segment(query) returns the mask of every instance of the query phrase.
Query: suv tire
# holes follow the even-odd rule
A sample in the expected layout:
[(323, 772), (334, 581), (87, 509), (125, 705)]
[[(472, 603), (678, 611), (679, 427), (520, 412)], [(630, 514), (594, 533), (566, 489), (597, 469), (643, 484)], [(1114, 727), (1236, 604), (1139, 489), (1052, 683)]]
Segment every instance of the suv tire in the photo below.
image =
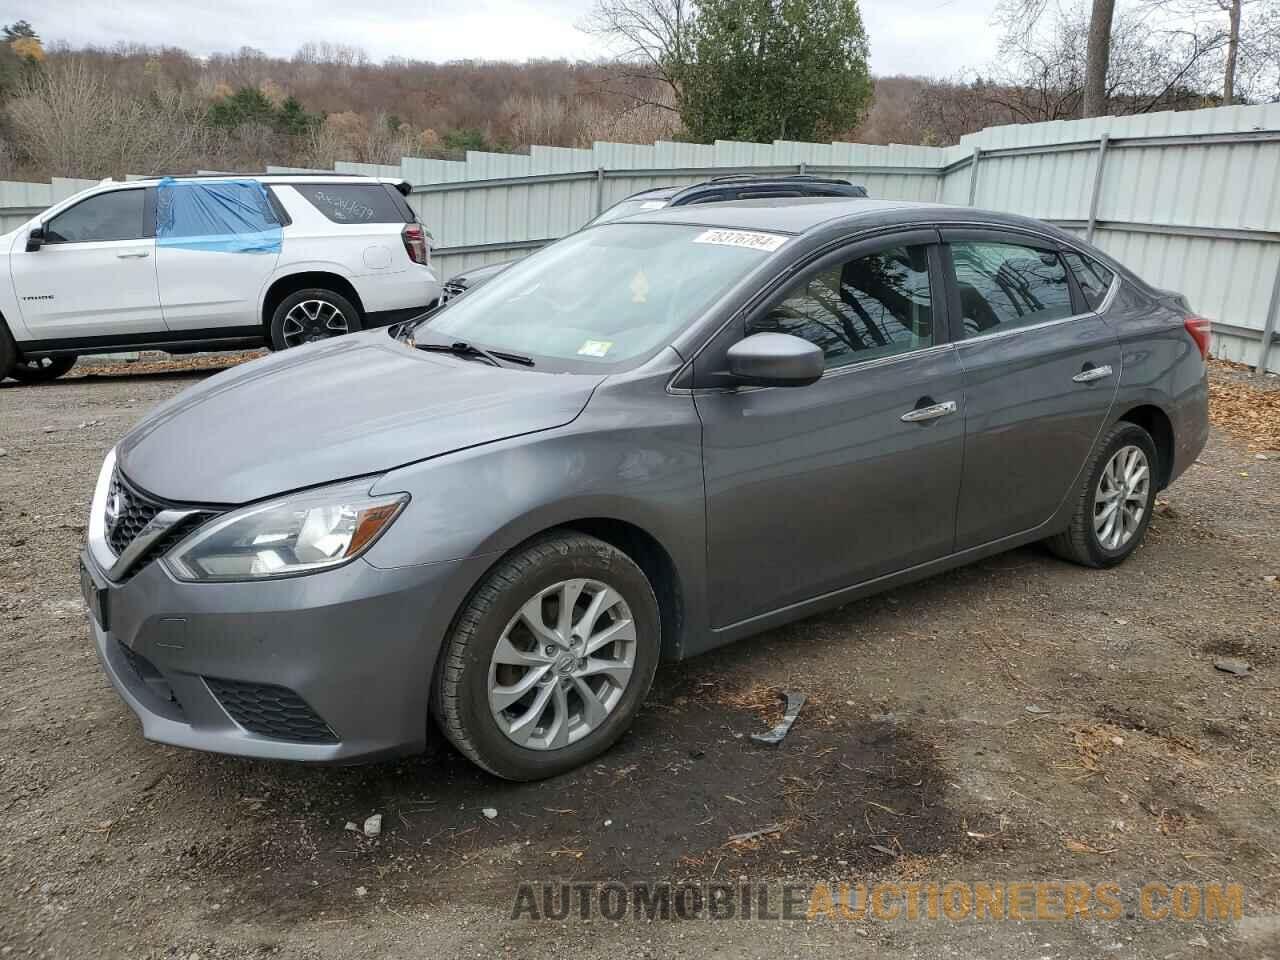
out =
[[(501, 560), (476, 588), (455, 621), (441, 651), (434, 680), (433, 711), (440, 729), (459, 751), (487, 771), (508, 780), (529, 781), (558, 775), (589, 761), (613, 745), (631, 725), (651, 685), (660, 654), (660, 613), (654, 592), (644, 573), (625, 553), (593, 537), (567, 531), (536, 538)], [(565, 596), (571, 598), (569, 621), (559, 618)], [(621, 638), (594, 649), (591, 642), (614, 636)], [(563, 647), (554, 636), (573, 638)], [(529, 612), (542, 623), (535, 631)], [(510, 690), (528, 691), (518, 699)]]
[(1150, 522), (1156, 494), (1156, 479), (1161, 473), (1156, 446), (1147, 431), (1134, 423), (1121, 420), (1101, 438), (1083, 473), (1081, 485), (1074, 494), (1076, 503), (1070, 525), (1067, 530), (1045, 541), (1050, 550), (1061, 558), (1089, 567), (1108, 568), (1123, 562), (1141, 543)]
[(360, 313), (346, 297), (329, 289), (321, 288), (307, 288), (295, 292), (284, 298), (273, 313), (270, 324), (271, 348), (278, 351), (362, 330)]
[[(29, 360), (18, 358), (13, 362), (8, 371), (8, 376), (17, 381), (26, 384), (37, 384), (51, 381), (68, 372), (75, 364), (78, 358), (74, 355), (60, 355), (60, 356)], [(4, 362), (0, 358), (0, 365)]]

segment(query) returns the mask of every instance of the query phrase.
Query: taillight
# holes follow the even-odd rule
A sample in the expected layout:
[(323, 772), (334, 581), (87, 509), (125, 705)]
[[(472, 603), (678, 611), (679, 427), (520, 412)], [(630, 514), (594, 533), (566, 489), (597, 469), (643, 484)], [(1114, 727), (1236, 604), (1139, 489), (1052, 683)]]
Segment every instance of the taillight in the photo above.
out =
[(1197, 316), (1188, 316), (1184, 321), (1184, 327), (1196, 344), (1203, 359), (1207, 357), (1210, 348), (1211, 332), (1211, 322), (1207, 319)]
[(424, 230), (420, 224), (406, 224), (402, 231), (402, 238), (406, 252), (412, 262), (423, 265), (429, 265), (430, 259), (430, 253)]

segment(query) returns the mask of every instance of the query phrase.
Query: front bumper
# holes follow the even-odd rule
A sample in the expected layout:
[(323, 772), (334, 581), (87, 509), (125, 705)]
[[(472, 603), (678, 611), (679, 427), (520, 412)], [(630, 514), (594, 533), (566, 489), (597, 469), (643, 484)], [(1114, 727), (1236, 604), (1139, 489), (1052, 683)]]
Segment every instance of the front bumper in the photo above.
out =
[[(431, 674), (451, 619), (487, 562), (484, 558), (383, 570), (360, 559), (334, 570), (289, 579), (240, 583), (185, 583), (173, 579), (159, 562), (149, 563), (128, 581), (113, 585), (87, 550), (81, 556), (87, 580), (85, 589), (106, 613), (90, 614), (90, 626), (98, 655), (113, 686), (141, 721), (146, 739), (177, 746), (244, 756), (318, 762), (345, 762), (418, 752), (425, 746)], [(313, 717), (291, 733), (289, 724), (309, 711)], [(246, 701), (243, 691), (267, 698), (260, 703)]]

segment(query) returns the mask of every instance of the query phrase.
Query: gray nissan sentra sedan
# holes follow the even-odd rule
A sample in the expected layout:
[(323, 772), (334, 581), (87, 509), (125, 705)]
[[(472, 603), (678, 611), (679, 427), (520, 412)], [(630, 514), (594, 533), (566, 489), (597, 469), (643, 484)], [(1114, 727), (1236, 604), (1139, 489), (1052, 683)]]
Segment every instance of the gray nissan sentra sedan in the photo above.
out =
[(1119, 564), (1143, 541), (1155, 495), (1188, 468), (1206, 441), (1206, 325), (1178, 295), (1155, 289), (1097, 249), (1038, 221), (970, 209), (858, 199), (744, 202), (663, 210), (588, 229), (535, 254), (446, 310), (399, 328), (369, 331), (285, 352), (214, 376), (153, 411), (107, 455), (94, 494), (81, 578), (98, 651), (111, 681), (154, 741), (238, 755), (343, 762), (423, 748), (432, 718), (458, 750), (497, 776), (527, 780), (564, 772), (609, 748), (635, 718), (661, 659), (677, 659), (1022, 544), (1043, 540), (1061, 557), (1095, 568)]

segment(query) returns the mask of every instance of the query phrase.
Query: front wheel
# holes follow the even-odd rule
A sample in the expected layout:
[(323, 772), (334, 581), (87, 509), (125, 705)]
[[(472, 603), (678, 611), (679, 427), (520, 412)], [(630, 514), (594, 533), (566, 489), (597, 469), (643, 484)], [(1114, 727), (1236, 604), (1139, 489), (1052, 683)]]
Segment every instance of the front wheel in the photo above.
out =
[(1104, 569), (1121, 563), (1139, 546), (1149, 525), (1155, 497), (1159, 462), (1154, 442), (1145, 429), (1127, 421), (1120, 421), (1101, 439), (1082, 481), (1070, 528), (1045, 542), (1057, 556), (1087, 566)]
[(536, 539), (497, 564), (470, 598), (447, 639), (436, 671), (433, 712), (445, 736), (466, 756), (491, 773), (510, 780), (529, 781), (557, 775), (585, 763), (610, 747), (631, 725), (652, 683), (660, 651), (660, 616), (654, 592), (643, 572), (627, 555), (601, 540), (567, 531)]
[(8, 372), (8, 376), (19, 382), (30, 384), (43, 383), (56, 379), (71, 370), (78, 358), (74, 355), (61, 355), (55, 357), (24, 359), (20, 358), (14, 361)]
[(348, 299), (333, 291), (320, 288), (311, 288), (298, 291), (284, 298), (273, 313), (270, 326), (272, 348), (278, 351), (359, 331), (362, 327), (359, 313)]

